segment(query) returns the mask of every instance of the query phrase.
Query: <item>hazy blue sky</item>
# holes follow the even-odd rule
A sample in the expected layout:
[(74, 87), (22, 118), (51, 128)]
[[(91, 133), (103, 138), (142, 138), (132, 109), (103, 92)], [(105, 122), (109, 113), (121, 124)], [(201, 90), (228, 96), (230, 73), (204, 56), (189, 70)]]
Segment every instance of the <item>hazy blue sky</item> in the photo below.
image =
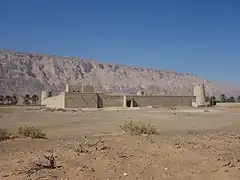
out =
[(179, 71), (182, 72), (193, 72), (205, 78), (222, 82), (231, 82), (240, 84), (240, 0), (234, 0), (128, 0), (36, 0), (0, 0), (0, 49), (33, 52), (47, 53), (59, 55), (83, 57), (89, 59), (94, 59), (103, 62), (116, 62), (121, 64), (159, 68)]

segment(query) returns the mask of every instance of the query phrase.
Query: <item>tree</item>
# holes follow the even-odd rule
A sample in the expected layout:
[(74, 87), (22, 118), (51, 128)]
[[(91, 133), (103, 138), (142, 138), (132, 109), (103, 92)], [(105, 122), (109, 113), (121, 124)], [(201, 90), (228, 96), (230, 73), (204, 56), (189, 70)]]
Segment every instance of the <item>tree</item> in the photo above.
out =
[(26, 94), (24, 97), (24, 102), (22, 102), (26, 105), (29, 105), (30, 103), (31, 98), (29, 94)]
[(9, 104), (7, 105), (11, 104), (12, 100), (12, 97), (10, 95), (6, 95), (4, 98), (4, 102), (6, 102), (6, 104)]
[(229, 102), (235, 102), (235, 98), (232, 96), (226, 100)]
[(39, 100), (39, 98), (35, 93), (33, 96), (32, 94), (31, 101), (32, 99), (32, 104), (36, 105), (38, 100)]
[(221, 100), (221, 102), (226, 102), (227, 98), (225, 94), (221, 94), (220, 98)]
[(10, 103), (16, 105), (18, 103), (18, 99), (16, 95), (12, 95), (11, 99), (12, 97), (12, 103)]
[(211, 96), (209, 100), (211, 106), (214, 105), (216, 105), (216, 97), (215, 96)]
[(232, 102), (236, 102), (235, 97), (231, 96), (233, 97), (230, 97), (230, 98)]
[(215, 96), (211, 96), (210, 99), (211, 100), (216, 101), (216, 97)]
[(4, 102), (4, 96), (2, 95), (0, 95), (0, 104), (3, 104)]
[(238, 96), (237, 99), (238, 102), (240, 102), (240, 96)]
[(205, 101), (208, 102), (209, 102), (210, 98), (207, 96), (206, 95)]

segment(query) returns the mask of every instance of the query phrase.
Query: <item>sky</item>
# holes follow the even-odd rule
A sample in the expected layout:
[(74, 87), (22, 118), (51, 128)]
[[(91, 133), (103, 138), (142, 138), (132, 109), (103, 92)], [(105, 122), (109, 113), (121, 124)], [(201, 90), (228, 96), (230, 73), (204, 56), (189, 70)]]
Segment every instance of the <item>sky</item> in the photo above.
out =
[(185, 72), (196, 73), (201, 77), (219, 82), (227, 82), (236, 84), (240, 84), (239, 72), (240, 62), (240, 0), (203, 0), (199, 1), (195, 0), (67, 0), (0, 0), (0, 50), (11, 50), (27, 52), (33, 52), (83, 58), (96, 60), (102, 62), (115, 63), (134, 66), (155, 68)]

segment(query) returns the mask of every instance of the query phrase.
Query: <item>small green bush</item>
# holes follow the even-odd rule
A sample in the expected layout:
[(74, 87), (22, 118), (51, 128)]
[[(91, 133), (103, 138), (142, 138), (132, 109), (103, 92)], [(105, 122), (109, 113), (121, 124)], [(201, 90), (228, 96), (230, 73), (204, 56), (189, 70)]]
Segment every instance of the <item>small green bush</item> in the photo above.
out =
[(143, 123), (137, 123), (133, 121), (129, 121), (124, 124), (125, 125), (120, 126), (120, 129), (127, 133), (131, 135), (144, 135), (142, 134), (149, 135), (157, 135), (159, 134), (157, 130), (153, 126), (148, 124), (149, 125), (147, 125)]
[(34, 127), (35, 126), (21, 126), (23, 127), (19, 127), (18, 130), (18, 134), (25, 137), (31, 137), (32, 139), (43, 138), (45, 139), (46, 138), (46, 134), (41, 132), (43, 131), (42, 130)]

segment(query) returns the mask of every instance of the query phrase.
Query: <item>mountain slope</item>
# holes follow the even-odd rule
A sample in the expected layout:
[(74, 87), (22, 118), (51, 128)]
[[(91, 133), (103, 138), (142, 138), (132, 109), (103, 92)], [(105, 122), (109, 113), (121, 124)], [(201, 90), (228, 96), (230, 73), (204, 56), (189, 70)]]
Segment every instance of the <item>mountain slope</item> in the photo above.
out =
[(147, 94), (186, 95), (192, 93), (194, 84), (204, 83), (208, 94), (218, 96), (223, 93), (229, 96), (232, 95), (240, 95), (240, 87), (232, 86), (227, 86), (223, 84), (218, 84), (203, 79), (194, 74), (185, 73), (169, 72), (155, 69), (130, 67), (114, 64), (104, 64), (94, 61), (75, 58), (62, 57), (38, 54), (16, 52), (12, 51), (0, 51), (0, 93), (5, 94), (18, 93), (16, 94), (35, 93), (39, 93), (45, 89), (51, 89), (55, 91), (63, 91), (66, 83), (76, 84), (80, 83), (91, 84), (95, 85), (96, 89), (100, 91), (118, 93), (135, 93), (139, 91), (143, 91)]

